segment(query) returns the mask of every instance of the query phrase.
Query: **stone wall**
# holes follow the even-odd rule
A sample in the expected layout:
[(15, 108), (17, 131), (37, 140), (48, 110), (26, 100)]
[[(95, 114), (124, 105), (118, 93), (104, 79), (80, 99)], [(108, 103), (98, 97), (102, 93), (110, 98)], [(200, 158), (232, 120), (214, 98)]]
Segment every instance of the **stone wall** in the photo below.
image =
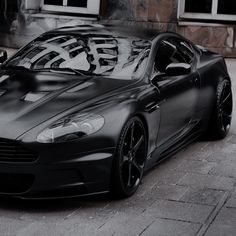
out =
[(172, 31), (179, 33), (191, 40), (195, 43), (202, 45), (212, 50), (223, 54), (229, 57), (236, 57), (236, 44), (235, 35), (236, 29), (234, 25), (222, 25), (200, 26), (195, 25), (191, 24), (182, 26), (179, 25), (177, 19), (177, 0), (109, 0), (105, 10), (103, 10), (104, 13), (102, 17), (103, 21), (108, 22), (112, 22), (132, 25), (133, 24), (139, 25), (150, 28), (157, 29)]
[[(202, 45), (230, 57), (236, 57), (235, 27), (231, 25), (199, 26), (194, 25), (180, 26), (177, 21), (177, 0), (101, 0), (101, 11), (100, 22), (105, 23), (116, 23), (126, 25), (138, 25), (155, 29), (173, 31), (181, 34), (198, 44)], [(33, 11), (25, 11), (25, 0), (0, 0), (0, 29), (2, 37), (0, 39), (0, 45), (11, 47), (19, 47), (38, 35), (50, 29), (66, 25), (71, 25), (85, 22), (84, 19), (70, 16), (53, 16), (49, 14), (34, 14), (36, 13), (40, 13), (40, 0), (34, 0), (34, 7)], [(87, 20), (91, 24), (91, 20)]]

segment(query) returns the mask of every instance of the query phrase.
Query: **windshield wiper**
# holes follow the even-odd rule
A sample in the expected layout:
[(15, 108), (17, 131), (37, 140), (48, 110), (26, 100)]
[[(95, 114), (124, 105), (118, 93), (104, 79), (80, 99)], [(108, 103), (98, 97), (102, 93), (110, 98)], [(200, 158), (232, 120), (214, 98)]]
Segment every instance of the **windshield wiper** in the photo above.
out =
[(10, 65), (6, 66), (8, 65), (1, 65), (3, 66), (0, 68), (5, 69), (9, 70), (7, 69), (20, 70), (24, 70), (31, 71), (31, 69), (23, 66)]
[(9, 65), (10, 66), (5, 65), (5, 67), (3, 64), (2, 69), (25, 70), (25, 71), (40, 72), (64, 73), (66, 74), (71, 73), (78, 75), (95, 76), (103, 76), (102, 74), (98, 74), (88, 71), (81, 70), (77, 69), (69, 68), (70, 67), (60, 68), (42, 68), (38, 69), (28, 68), (23, 66)]
[(4, 66), (3, 64), (2, 69), (7, 69), (20, 70), (24, 70), (36, 72), (45, 72), (43, 71), (47, 72), (68, 73), (68, 72), (78, 75), (84, 75), (84, 73), (79, 70), (71, 68), (67, 67), (69, 68), (43, 68), (37, 69), (29, 68), (22, 66), (11, 65), (7, 66), (8, 65)]
[(78, 75), (84, 75), (84, 73), (79, 70), (67, 67), (65, 68), (45, 68), (37, 69), (33, 69), (33, 71), (40, 72), (50, 72), (63, 73), (68, 74), (68, 72)]

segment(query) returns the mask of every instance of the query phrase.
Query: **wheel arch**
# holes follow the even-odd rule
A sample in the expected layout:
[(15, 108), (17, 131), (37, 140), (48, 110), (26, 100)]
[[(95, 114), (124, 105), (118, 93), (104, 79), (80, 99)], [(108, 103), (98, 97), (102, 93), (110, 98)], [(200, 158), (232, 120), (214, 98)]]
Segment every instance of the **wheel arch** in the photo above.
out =
[(144, 115), (140, 113), (136, 113), (138, 114), (134, 114), (134, 116), (138, 117), (142, 122), (144, 126), (146, 131), (146, 136), (148, 137), (146, 137), (149, 141), (149, 130), (148, 126), (147, 121)]

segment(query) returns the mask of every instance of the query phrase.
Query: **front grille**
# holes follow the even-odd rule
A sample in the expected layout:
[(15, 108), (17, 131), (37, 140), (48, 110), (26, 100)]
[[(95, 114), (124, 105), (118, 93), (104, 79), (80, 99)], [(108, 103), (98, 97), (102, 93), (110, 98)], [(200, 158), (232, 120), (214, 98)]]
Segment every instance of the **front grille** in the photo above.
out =
[(28, 149), (23, 146), (20, 142), (3, 139), (0, 139), (0, 162), (33, 162), (38, 158), (37, 154)]

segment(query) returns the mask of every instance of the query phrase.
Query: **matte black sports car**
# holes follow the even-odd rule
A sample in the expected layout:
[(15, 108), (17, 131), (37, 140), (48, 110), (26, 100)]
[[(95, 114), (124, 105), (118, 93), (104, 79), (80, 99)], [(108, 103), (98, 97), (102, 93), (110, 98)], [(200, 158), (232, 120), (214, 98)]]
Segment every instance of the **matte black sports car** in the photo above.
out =
[(145, 30), (137, 30), (115, 26), (83, 25), (72, 27), (65, 27), (45, 33), (31, 42), (6, 61), (6, 53), (1, 51), (0, 90), (0, 194), (25, 198), (43, 198), (73, 196), (107, 192), (110, 191), (120, 197), (131, 196), (139, 187), (144, 171), (204, 134), (219, 139), (224, 138), (229, 131), (232, 111), (232, 101), (231, 82), (223, 57), (193, 44), (179, 35), (172, 33), (161, 33)]

